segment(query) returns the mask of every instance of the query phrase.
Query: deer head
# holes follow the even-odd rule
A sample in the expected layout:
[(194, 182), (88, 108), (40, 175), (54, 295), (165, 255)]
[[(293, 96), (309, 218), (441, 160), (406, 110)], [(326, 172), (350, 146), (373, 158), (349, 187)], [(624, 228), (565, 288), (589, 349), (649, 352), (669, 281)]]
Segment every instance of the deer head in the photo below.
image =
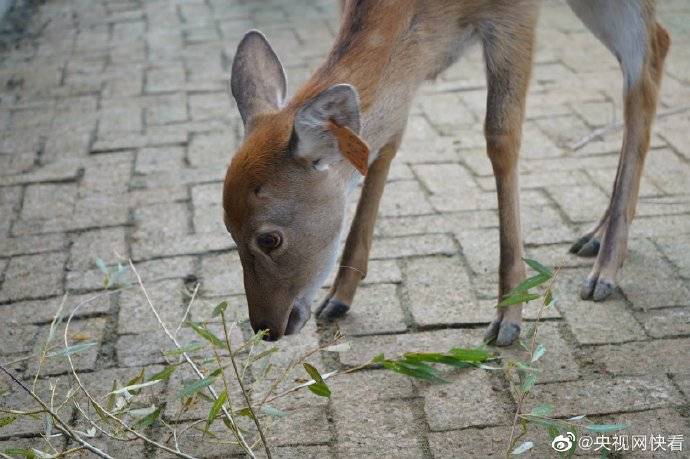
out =
[(268, 329), (268, 339), (276, 340), (283, 335), (298, 332), (311, 315), (311, 302), (335, 263), (348, 193), (358, 173), (366, 174), (368, 148), (360, 138), (360, 112), (357, 92), (352, 86), (344, 84), (330, 85), (321, 90), (317, 84), (306, 87), (291, 102), (286, 102), (286, 77), (279, 59), (263, 35), (257, 31), (249, 31), (239, 44), (232, 67), (231, 88), (244, 124), (245, 133), (243, 143), (233, 157), (225, 178), (223, 195), (224, 221), (237, 246), (242, 265), (251, 325), (255, 331)]

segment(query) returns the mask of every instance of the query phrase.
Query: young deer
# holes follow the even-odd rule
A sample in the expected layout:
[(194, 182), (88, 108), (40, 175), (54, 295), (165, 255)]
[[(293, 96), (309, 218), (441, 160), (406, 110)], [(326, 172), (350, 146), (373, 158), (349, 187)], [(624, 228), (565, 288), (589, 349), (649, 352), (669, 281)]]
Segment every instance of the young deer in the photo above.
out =
[[(245, 139), (232, 160), (225, 179), (223, 199), (225, 223), (237, 245), (243, 268), (250, 320), (254, 330), (269, 329), (269, 340), (298, 332), (311, 315), (310, 304), (335, 263), (348, 196), (363, 174), (365, 178), (355, 217), (348, 236), (334, 285), (316, 313), (328, 320), (346, 313), (352, 302), (359, 282), (366, 274), (374, 223), (389, 168), (403, 134), (412, 98), (421, 81), (433, 78), (457, 60), (467, 45), (478, 40), (483, 46), (488, 87), (485, 138), (497, 185), (500, 233), (499, 299), (525, 277), (519, 208), (518, 157), (530, 71), (539, 0), (352, 0), (345, 3), (340, 31), (328, 58), (291, 100), (286, 101), (286, 78), (281, 63), (261, 32), (249, 31), (239, 44), (232, 67), (231, 88), (245, 126)], [(625, 135), (610, 203), (600, 222), (573, 245), (571, 252), (598, 257), (580, 292), (583, 299), (603, 300), (612, 293), (616, 273), (625, 256), (629, 228), (635, 212), (641, 173), (649, 143), (664, 59), (669, 47), (669, 34), (656, 22), (653, 0), (569, 0), (570, 6), (586, 25), (619, 60), (625, 82)], [(499, 345), (509, 345), (519, 336), (522, 305), (499, 310), (485, 337)]]

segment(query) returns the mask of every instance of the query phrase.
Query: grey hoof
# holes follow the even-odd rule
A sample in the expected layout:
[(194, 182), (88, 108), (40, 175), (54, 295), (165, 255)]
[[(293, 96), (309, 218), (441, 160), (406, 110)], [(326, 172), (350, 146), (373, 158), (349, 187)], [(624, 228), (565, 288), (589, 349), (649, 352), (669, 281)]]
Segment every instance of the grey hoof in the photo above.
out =
[(500, 321), (495, 319), (489, 326), (487, 330), (484, 335), (483, 342), (487, 344), (492, 344), (497, 338), (499, 333), (500, 325)]
[(604, 300), (610, 296), (613, 292), (614, 288), (614, 283), (605, 279), (599, 279), (594, 289), (592, 297), (595, 302), (599, 302)]
[(587, 278), (583, 283), (580, 290), (580, 296), (582, 300), (587, 300), (591, 297), (595, 287), (596, 283), (596, 278)]
[(500, 346), (508, 346), (514, 343), (518, 338), (520, 334), (521, 328), (517, 323), (511, 322), (502, 322), (495, 345)]
[(581, 247), (577, 253), (578, 256), (587, 257), (593, 257), (597, 255), (599, 251), (600, 247), (600, 241), (596, 238), (591, 238), (588, 242)]
[(330, 299), (326, 299), (318, 309), (316, 315), (320, 318), (330, 320), (338, 318), (343, 316), (347, 313), (351, 306), (336, 299)]
[(574, 244), (570, 247), (569, 252), (574, 254), (578, 254), (578, 253), (583, 246), (591, 239), (591, 236), (587, 235), (586, 235), (577, 240)]

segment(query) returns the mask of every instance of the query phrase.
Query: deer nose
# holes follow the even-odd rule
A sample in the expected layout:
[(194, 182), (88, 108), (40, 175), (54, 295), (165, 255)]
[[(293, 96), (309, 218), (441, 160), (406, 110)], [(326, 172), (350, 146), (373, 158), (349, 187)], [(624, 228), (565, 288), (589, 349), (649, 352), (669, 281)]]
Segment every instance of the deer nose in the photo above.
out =
[(270, 323), (263, 321), (264, 322), (259, 322), (255, 327), (252, 323), (252, 327), (255, 333), (257, 333), (262, 330), (267, 331), (263, 338), (266, 341), (277, 341), (282, 335), (282, 333), (278, 332), (275, 327), (272, 327)]

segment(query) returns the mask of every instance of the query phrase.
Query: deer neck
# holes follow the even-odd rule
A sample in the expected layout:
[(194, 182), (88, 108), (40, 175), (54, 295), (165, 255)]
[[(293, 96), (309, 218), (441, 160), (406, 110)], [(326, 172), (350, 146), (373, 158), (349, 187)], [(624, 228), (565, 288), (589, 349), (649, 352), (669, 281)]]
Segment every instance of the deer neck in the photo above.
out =
[(405, 63), (404, 56), (410, 53), (408, 40), (414, 11), (394, 2), (375, 8), (351, 8), (345, 12), (338, 37), (326, 60), (294, 97), (291, 104), (296, 107), (320, 92), (335, 84), (346, 83), (356, 87), (360, 98), (362, 136), (371, 148), (369, 163), (376, 159), (379, 149), (403, 130), (414, 92), (424, 78), (419, 66)]

